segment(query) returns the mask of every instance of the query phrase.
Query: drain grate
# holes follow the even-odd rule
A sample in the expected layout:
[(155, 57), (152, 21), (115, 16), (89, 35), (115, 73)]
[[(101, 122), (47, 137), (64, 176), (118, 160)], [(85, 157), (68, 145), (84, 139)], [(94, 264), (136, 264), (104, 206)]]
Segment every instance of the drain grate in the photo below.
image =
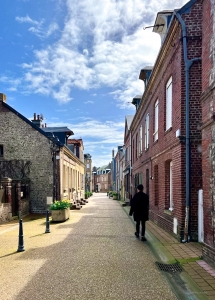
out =
[(179, 265), (181, 264), (176, 263), (172, 264), (165, 264), (157, 262), (156, 263), (156, 264), (159, 269), (160, 270), (165, 272), (174, 273), (179, 273), (183, 271), (183, 268)]

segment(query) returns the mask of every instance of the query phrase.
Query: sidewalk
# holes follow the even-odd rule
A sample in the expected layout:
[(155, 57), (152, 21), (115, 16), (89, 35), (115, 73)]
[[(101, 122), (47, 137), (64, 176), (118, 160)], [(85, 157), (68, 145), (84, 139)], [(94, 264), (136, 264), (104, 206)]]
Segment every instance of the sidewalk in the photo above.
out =
[[(50, 223), (51, 233), (45, 234), (46, 222), (45, 215), (30, 215), (23, 219), (24, 239), (25, 252), (17, 252), (18, 244), (18, 219), (6, 224), (0, 224), (0, 265), (1, 297), (5, 300), (45, 300), (49, 299), (56, 300), (78, 299), (85, 300), (108, 299), (127, 300), (151, 299), (174, 300), (174, 295), (161, 277), (165, 276), (172, 289), (176, 294), (179, 300), (204, 299), (215, 299), (215, 271), (201, 259), (201, 244), (194, 243), (183, 244), (150, 221), (146, 225), (146, 232), (147, 242), (141, 242), (134, 237), (132, 226), (133, 219), (128, 216), (129, 207), (122, 207), (118, 201), (112, 200), (105, 195), (98, 194), (89, 199), (89, 203), (79, 211), (71, 210), (71, 218), (63, 223)], [(162, 271), (155, 265), (155, 261), (168, 265), (179, 262), (183, 269), (181, 273), (174, 273)], [(138, 262), (133, 258), (138, 256)]]
[(50, 233), (45, 233), (45, 216), (30, 215), (23, 219), (24, 252), (17, 252), (18, 244), (18, 221), (0, 226), (0, 240), (0, 274), (1, 290), (0, 299), (9, 300), (91, 300), (177, 300), (174, 292), (155, 264), (155, 258), (147, 246), (135, 238), (133, 234), (133, 224), (117, 201), (111, 200), (105, 195), (101, 193), (89, 198), (89, 203), (83, 206), (81, 210), (72, 210), (70, 219), (62, 223), (50, 223)]
[[(180, 263), (184, 271), (181, 274), (182, 279), (189, 285), (192, 292), (200, 299), (215, 299), (215, 270), (210, 266), (201, 258), (202, 252), (202, 246), (200, 243), (196, 243), (192, 242), (183, 244), (177, 241), (174, 237), (169, 234), (149, 220), (146, 224), (146, 230), (147, 244), (156, 257), (163, 263), (170, 264), (176, 263)], [(129, 214), (130, 207), (127, 206), (123, 207), (127, 214)], [(133, 220), (134, 219), (130, 217)]]

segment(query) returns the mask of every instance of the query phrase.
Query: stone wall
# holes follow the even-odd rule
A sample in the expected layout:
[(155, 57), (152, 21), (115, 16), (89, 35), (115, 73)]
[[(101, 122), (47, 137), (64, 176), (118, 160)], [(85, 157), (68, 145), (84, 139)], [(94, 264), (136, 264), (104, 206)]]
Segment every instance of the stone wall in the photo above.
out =
[(25, 121), (18, 113), (16, 114), (11, 111), (0, 101), (0, 129), (1, 143), (4, 148), (4, 155), (3, 159), (7, 160), (11, 160), (13, 159), (31, 161), (29, 178), (30, 180), (30, 212), (37, 213), (44, 213), (46, 210), (46, 197), (49, 196), (51, 197), (53, 192), (53, 170), (52, 157), (49, 145), (49, 140), (42, 133), (38, 131)]

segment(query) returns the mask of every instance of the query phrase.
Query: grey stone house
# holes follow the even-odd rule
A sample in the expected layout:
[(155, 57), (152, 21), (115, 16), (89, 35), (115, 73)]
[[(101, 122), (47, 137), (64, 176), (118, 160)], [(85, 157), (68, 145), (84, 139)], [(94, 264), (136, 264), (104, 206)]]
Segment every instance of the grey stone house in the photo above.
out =
[[(54, 175), (58, 180), (56, 157), (62, 148), (68, 148), (62, 143), (54, 139), (52, 135), (40, 128), (36, 122), (32, 122), (11, 107), (6, 102), (6, 96), (0, 93), (0, 222), (8, 221), (14, 216), (21, 216), (29, 212), (36, 213), (44, 213), (47, 208), (47, 199), (53, 199), (56, 192), (56, 185), (54, 188)], [(67, 149), (68, 153), (72, 158), (72, 153)], [(77, 158), (77, 164), (80, 163)], [(52, 189), (55, 188), (55, 193)], [(56, 165), (52, 162), (55, 161)]]

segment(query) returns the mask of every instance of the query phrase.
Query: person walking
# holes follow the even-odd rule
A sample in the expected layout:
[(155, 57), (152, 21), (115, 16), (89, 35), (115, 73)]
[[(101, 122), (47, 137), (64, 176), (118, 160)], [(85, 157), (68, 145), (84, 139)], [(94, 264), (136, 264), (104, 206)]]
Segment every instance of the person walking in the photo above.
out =
[(147, 241), (145, 237), (145, 222), (150, 219), (149, 218), (148, 216), (149, 214), (149, 199), (148, 195), (143, 192), (143, 185), (141, 184), (137, 186), (137, 192), (132, 199), (130, 204), (131, 206), (129, 214), (131, 217), (133, 214), (133, 218), (136, 223), (136, 230), (135, 235), (138, 239), (139, 238), (140, 230), (140, 222), (142, 226), (141, 235), (141, 241)]

